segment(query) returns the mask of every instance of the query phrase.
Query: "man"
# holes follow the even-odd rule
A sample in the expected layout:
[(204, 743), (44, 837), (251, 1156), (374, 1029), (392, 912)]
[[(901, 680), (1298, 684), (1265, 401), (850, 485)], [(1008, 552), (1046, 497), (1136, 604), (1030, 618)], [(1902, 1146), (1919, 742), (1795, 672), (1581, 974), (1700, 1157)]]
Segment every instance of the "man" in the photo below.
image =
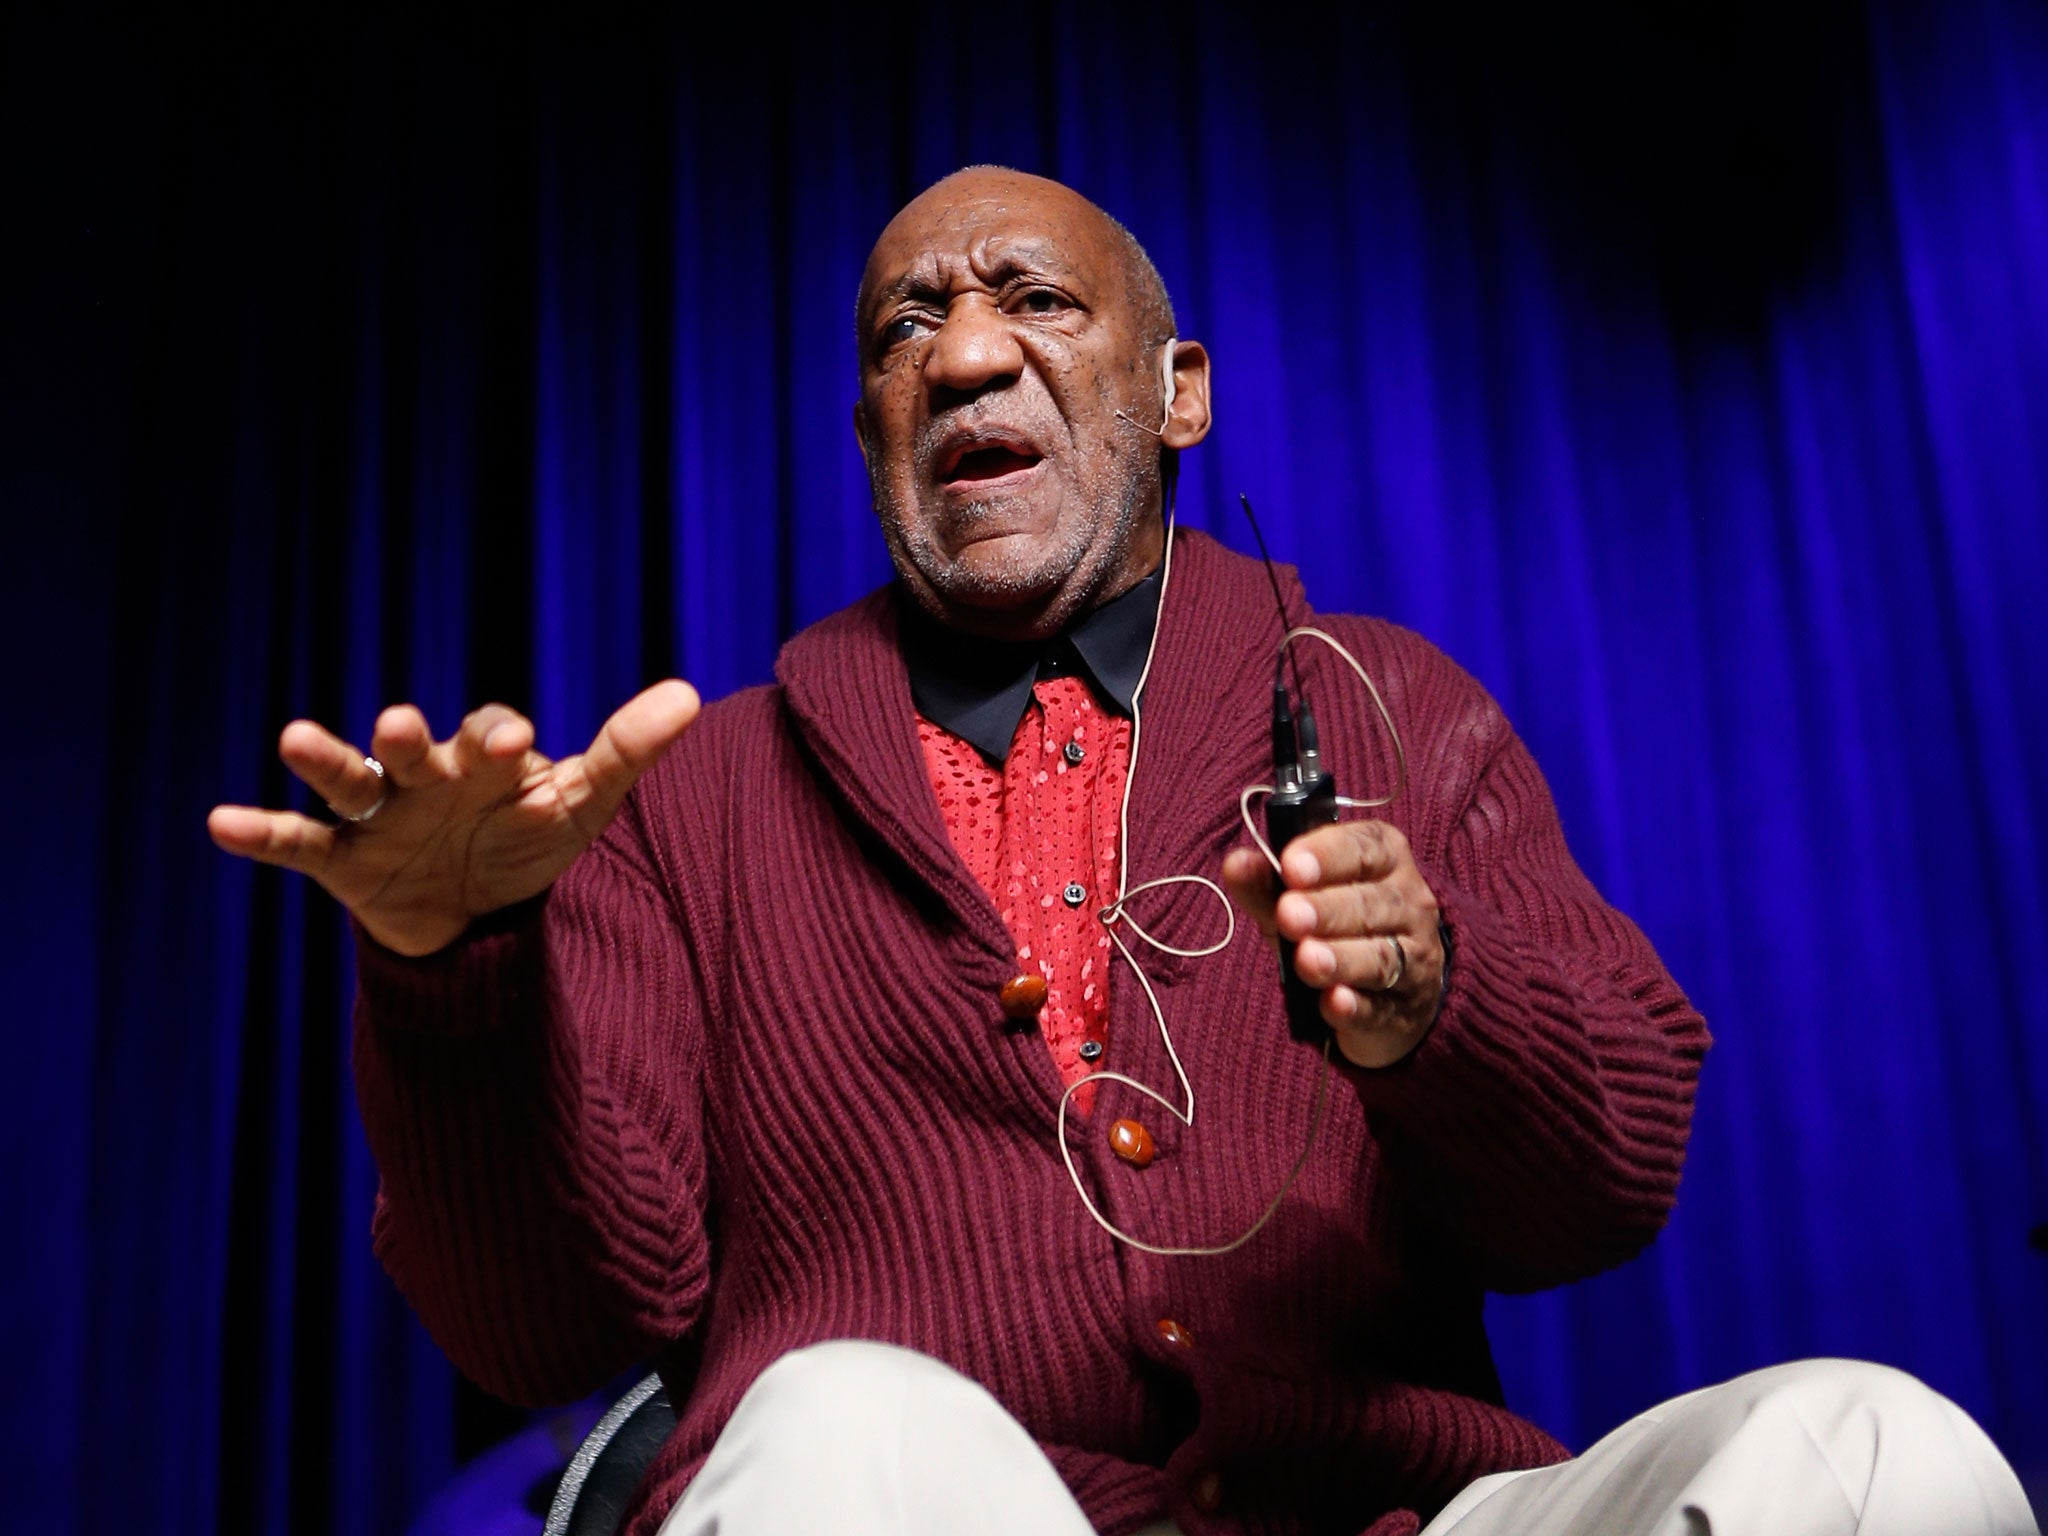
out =
[[(1349, 671), (1322, 651), (1300, 657), (1328, 756), (1355, 794), (1406, 786), (1382, 815), (1312, 832), (1284, 850), (1284, 896), (1238, 822), (1239, 792), (1270, 775), (1269, 695), (1280, 628), (1262, 569), (1165, 525), (1171, 461), (1209, 430), (1209, 368), (1134, 240), (1096, 207), (1054, 182), (981, 167), (930, 188), (882, 232), (860, 287), (858, 436), (899, 583), (791, 640), (774, 684), (699, 710), (687, 685), (667, 681), (625, 705), (580, 758), (544, 760), (524, 719), (491, 705), (439, 743), (413, 708), (386, 709), (364, 755), (307, 721), (285, 729), (282, 756), (345, 821), (222, 807), (211, 830), (228, 850), (305, 870), (350, 907), (362, 935), (358, 1086), (382, 1176), (376, 1249), (451, 1356), (486, 1387), (521, 1401), (577, 1395), (638, 1358), (657, 1361), (681, 1415), (628, 1520), (630, 1531), (1254, 1531), (1811, 1530), (2031, 1530), (2013, 1477), (1961, 1413), (1895, 1372), (1791, 1366), (1665, 1406), (1578, 1459), (1501, 1406), (1479, 1316), (1485, 1289), (1547, 1286), (1625, 1259), (1657, 1231), (1674, 1197), (1705, 1029), (1633, 926), (1602, 903), (1570, 861), (1539, 773), (1483, 691), (1415, 636), (1366, 619), (1322, 618), (1384, 692), (1398, 747)], [(1167, 878), (1221, 872), (1236, 902), (1316, 990), (1334, 1054), (1290, 1039), (1273, 951)]]

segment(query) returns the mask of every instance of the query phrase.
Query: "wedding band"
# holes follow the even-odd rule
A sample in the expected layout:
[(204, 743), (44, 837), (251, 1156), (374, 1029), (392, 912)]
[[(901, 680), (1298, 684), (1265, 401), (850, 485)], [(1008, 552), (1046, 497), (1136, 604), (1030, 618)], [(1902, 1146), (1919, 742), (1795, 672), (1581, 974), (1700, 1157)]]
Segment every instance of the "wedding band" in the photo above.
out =
[(1405, 950), (1398, 936), (1386, 935), (1393, 948), (1395, 962), (1393, 976), (1378, 989), (1383, 992), (1391, 992), (1398, 988), (1405, 976), (1406, 962)]
[(328, 806), (341, 821), (353, 824), (367, 822), (383, 808), (389, 796), (389, 783), (385, 768), (376, 758), (366, 755), (363, 760), (365, 766), (373, 772), (379, 783), (379, 792), (376, 800), (370, 807), (359, 813), (344, 812), (330, 802)]

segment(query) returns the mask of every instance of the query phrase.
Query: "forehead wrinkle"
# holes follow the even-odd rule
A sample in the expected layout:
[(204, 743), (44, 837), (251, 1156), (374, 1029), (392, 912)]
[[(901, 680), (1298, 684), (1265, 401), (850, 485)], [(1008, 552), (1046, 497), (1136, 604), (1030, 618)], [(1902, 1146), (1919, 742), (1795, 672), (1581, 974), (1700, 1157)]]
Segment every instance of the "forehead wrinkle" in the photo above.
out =
[(939, 292), (943, 286), (938, 253), (928, 248), (915, 257), (896, 277), (867, 293), (860, 306), (864, 315), (883, 302), (908, 297), (925, 297)]
[(1035, 271), (1056, 273), (1065, 276), (1078, 274), (1082, 269), (1067, 256), (1061, 242), (1036, 233), (1016, 235), (997, 232), (983, 237), (969, 252), (970, 265), (984, 281), (993, 282), (1002, 277)]
[[(1086, 284), (1090, 281), (1082, 265), (1067, 259), (1061, 241), (1035, 233), (1016, 235), (998, 231), (976, 240), (965, 252), (965, 268), (978, 281), (990, 287), (1000, 287), (1008, 279), (1042, 272)], [(930, 247), (918, 254), (902, 272), (868, 296), (867, 312), (899, 299), (937, 300), (948, 297), (947, 269), (959, 264), (951, 254)]]

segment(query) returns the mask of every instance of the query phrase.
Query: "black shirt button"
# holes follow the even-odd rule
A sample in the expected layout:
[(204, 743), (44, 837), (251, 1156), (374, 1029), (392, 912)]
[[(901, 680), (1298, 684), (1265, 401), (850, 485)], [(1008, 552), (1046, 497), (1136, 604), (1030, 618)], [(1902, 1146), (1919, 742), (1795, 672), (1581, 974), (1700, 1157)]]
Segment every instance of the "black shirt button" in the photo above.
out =
[(1067, 885), (1063, 892), (1063, 898), (1067, 905), (1078, 908), (1086, 899), (1086, 889), (1080, 882), (1072, 882)]

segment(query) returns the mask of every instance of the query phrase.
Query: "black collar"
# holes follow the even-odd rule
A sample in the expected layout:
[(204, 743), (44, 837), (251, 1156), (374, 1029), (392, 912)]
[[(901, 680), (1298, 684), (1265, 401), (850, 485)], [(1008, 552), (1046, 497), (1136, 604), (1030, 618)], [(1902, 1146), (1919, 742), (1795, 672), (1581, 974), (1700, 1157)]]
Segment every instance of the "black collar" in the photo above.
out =
[(1019, 644), (967, 636), (943, 627), (909, 600), (899, 598), (903, 618), (899, 630), (913, 698), (922, 716), (976, 747), (993, 764), (1003, 763), (1037, 679), (1071, 673), (1084, 677), (1104, 706), (1130, 716), (1157, 622), (1161, 583), (1157, 569), (1120, 596), (1090, 612), (1048, 642)]

